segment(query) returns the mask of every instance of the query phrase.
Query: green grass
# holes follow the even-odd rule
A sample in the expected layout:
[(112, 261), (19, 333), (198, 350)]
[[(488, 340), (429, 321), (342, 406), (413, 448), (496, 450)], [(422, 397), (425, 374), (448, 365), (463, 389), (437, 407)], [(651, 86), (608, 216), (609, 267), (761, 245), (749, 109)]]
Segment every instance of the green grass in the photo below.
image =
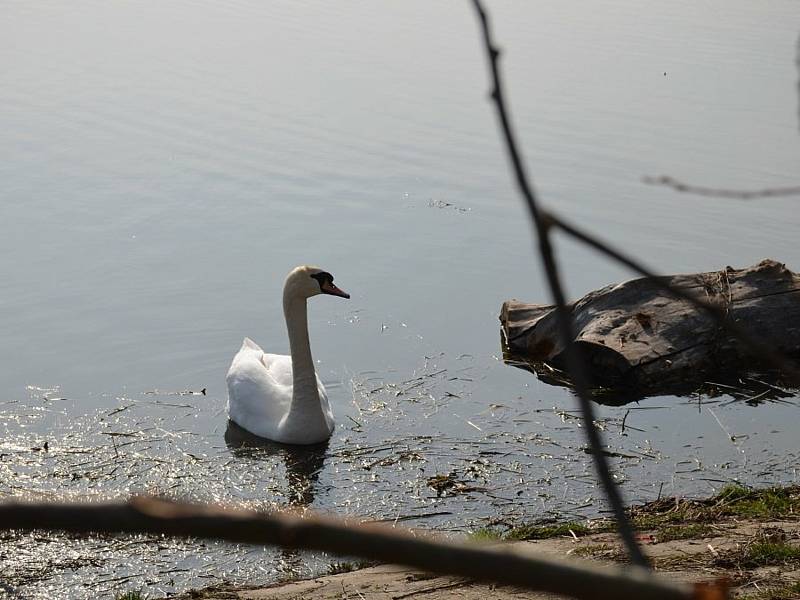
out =
[(490, 527), (483, 527), (469, 533), (469, 539), (478, 542), (484, 542), (499, 541), (504, 538), (503, 534), (497, 529)]
[(763, 566), (785, 564), (791, 562), (800, 561), (800, 547), (793, 546), (782, 541), (777, 541), (761, 540), (747, 546), (743, 551), (739, 559), (740, 564), (747, 568), (755, 568)]
[(146, 600), (149, 596), (145, 594), (140, 590), (132, 590), (126, 592), (115, 594), (115, 600)]
[[(711, 498), (700, 500), (666, 498), (631, 508), (628, 512), (635, 530), (655, 532), (658, 542), (707, 537), (711, 532), (710, 523), (733, 517), (744, 519), (774, 519), (800, 517), (800, 486), (777, 488), (753, 489), (734, 484), (726, 486)], [(610, 520), (600, 520), (587, 524), (573, 521), (550, 524), (522, 524), (504, 532), (490, 527), (478, 529), (470, 534), (470, 539), (478, 541), (515, 541), (538, 540), (558, 537), (585, 536), (589, 534), (616, 531), (616, 524)]]
[(327, 572), (328, 575), (333, 575), (355, 571), (373, 566), (378, 563), (371, 561), (361, 560), (359, 561), (351, 562), (347, 561), (337, 562), (333, 562), (329, 564)]
[(513, 528), (504, 534), (503, 539), (517, 541), (546, 539), (557, 537), (572, 537), (573, 534), (578, 537), (587, 535), (593, 531), (587, 525), (577, 522), (565, 522), (556, 524), (540, 525), (524, 525)]
[(714, 496), (706, 500), (664, 499), (631, 508), (630, 513), (634, 526), (641, 530), (655, 530), (665, 526), (689, 523), (707, 523), (730, 517), (753, 519), (769, 519), (788, 518), (800, 516), (800, 487), (796, 486), (781, 488), (750, 489), (739, 485), (727, 485)]
[(779, 518), (800, 515), (800, 491), (797, 487), (771, 488), (756, 490), (734, 485), (727, 485), (711, 500), (716, 500), (723, 515), (736, 516), (747, 518)]
[(353, 563), (345, 561), (341, 562), (334, 562), (329, 564), (327, 572), (328, 575), (333, 575), (350, 572), (356, 570), (356, 565)]
[(712, 530), (709, 525), (702, 523), (697, 524), (677, 525), (669, 525), (661, 527), (656, 531), (656, 538), (658, 542), (666, 542), (676, 540), (694, 539), (708, 536)]
[(755, 490), (739, 484), (727, 484), (712, 498), (719, 500), (725, 500), (734, 501), (751, 497)]
[(495, 527), (483, 527), (475, 530), (468, 535), (470, 540), (481, 542), (506, 541), (522, 541), (547, 539), (557, 537), (572, 537), (573, 532), (576, 537), (581, 537), (604, 529), (589, 528), (586, 524), (571, 521), (551, 524), (523, 524), (504, 531)]

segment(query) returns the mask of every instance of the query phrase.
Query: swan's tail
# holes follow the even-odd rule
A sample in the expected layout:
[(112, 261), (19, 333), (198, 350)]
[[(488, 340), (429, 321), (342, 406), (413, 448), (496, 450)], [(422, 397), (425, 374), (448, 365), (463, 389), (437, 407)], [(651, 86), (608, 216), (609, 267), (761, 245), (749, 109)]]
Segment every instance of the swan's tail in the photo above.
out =
[(260, 352), (264, 351), (253, 341), (249, 337), (245, 337), (243, 341), (242, 346), (240, 351), (247, 349), (254, 350)]

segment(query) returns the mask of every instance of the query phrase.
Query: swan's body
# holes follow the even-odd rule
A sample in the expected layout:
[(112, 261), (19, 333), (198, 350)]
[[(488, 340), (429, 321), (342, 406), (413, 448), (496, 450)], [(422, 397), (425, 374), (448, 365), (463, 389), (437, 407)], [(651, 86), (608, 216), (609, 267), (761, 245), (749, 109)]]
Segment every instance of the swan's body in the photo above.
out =
[(287, 444), (314, 444), (328, 440), (334, 429), (334, 420), (325, 388), (316, 374), (309, 344), (306, 304), (307, 298), (322, 293), (350, 298), (335, 286), (331, 275), (315, 267), (298, 267), (289, 274), (284, 285), (283, 304), (290, 344), (291, 356), (266, 353), (252, 340), (245, 338), (241, 348), (234, 358), (227, 375), (229, 418), (242, 428), (260, 437)]
[(300, 401), (293, 413), (294, 384), (292, 356), (265, 353), (253, 340), (245, 338), (241, 348), (234, 358), (227, 376), (229, 395), (228, 413), (231, 420), (241, 427), (260, 437), (288, 444), (314, 444), (328, 439), (334, 430), (334, 419), (324, 386), (314, 373), (317, 397), (310, 397)]

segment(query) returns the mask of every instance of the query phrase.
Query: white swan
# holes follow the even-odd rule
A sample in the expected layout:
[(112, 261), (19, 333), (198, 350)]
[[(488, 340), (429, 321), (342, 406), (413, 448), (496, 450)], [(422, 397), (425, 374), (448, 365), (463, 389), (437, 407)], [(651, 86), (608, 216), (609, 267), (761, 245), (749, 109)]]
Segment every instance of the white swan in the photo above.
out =
[(325, 389), (316, 374), (309, 344), (306, 299), (322, 293), (347, 298), (351, 296), (333, 284), (333, 275), (319, 268), (310, 266), (298, 266), (287, 275), (283, 292), (283, 306), (290, 345), (291, 356), (266, 353), (249, 338), (245, 338), (242, 347), (234, 357), (226, 378), (228, 389), (228, 415), (237, 425), (258, 436), (286, 444), (314, 444), (328, 440), (334, 429), (334, 420)]

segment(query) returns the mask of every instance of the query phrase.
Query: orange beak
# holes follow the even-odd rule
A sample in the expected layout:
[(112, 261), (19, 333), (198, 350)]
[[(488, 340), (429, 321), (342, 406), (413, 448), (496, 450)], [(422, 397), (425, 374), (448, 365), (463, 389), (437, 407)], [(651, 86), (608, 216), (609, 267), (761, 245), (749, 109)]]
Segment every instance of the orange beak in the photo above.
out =
[(342, 290), (332, 283), (325, 282), (321, 285), (321, 289), (324, 293), (348, 299), (350, 298), (350, 295)]

